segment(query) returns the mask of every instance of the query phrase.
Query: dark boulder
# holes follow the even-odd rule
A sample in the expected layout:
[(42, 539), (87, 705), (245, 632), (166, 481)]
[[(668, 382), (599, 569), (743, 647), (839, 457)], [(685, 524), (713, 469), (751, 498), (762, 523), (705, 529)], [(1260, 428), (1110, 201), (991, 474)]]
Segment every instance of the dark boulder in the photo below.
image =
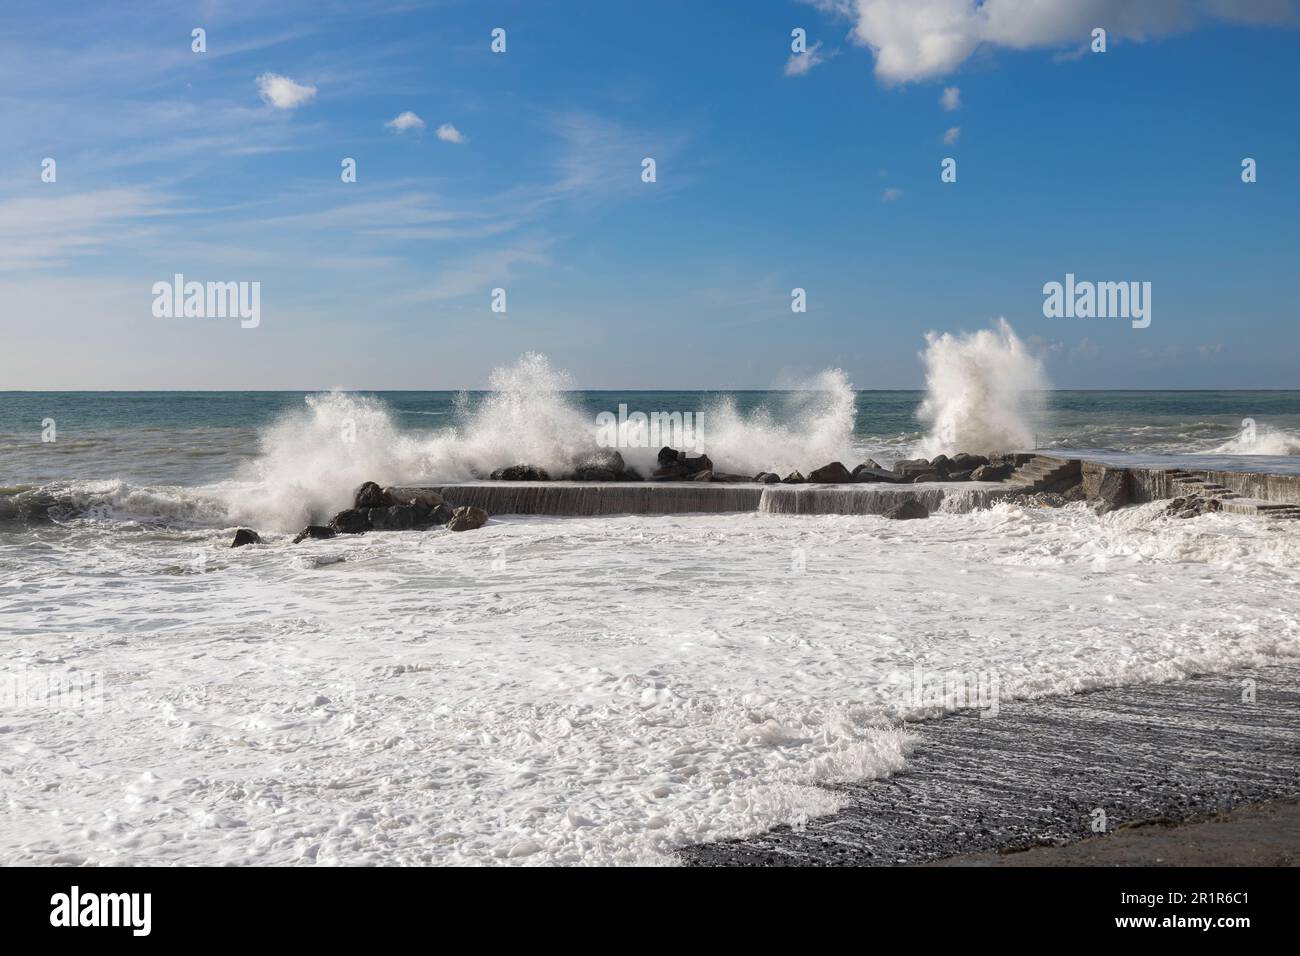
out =
[(330, 527), (318, 525), (309, 525), (303, 529), (292, 539), (292, 543), (296, 544), (308, 539), (328, 539), (336, 536), (337, 532)]
[(358, 488), (354, 495), (354, 509), (366, 509), (387, 507), (397, 503), (376, 483), (372, 481), (367, 481)]
[(471, 530), (479, 528), (486, 523), (489, 517), (488, 513), (482, 509), (474, 506), (457, 507), (446, 526), (451, 531), (457, 532)]
[(714, 465), (710, 458), (706, 455), (702, 455), (694, 457), (683, 455), (678, 461), (687, 469), (688, 472), (693, 474), (702, 471), (714, 471)]
[(241, 528), (236, 531), (231, 546), (232, 548), (261, 543), (261, 539), (257, 532), (252, 529)]
[(712, 481), (714, 477), (714, 472), (710, 470), (695, 473), (689, 477), (691, 481)]
[(366, 510), (355, 508), (342, 511), (335, 515), (329, 523), (329, 527), (338, 533), (345, 534), (355, 534), (369, 532), (372, 528), (367, 508)]
[(949, 471), (944, 479), (949, 482), (971, 481), (972, 471), (967, 470), (961, 471)]
[(517, 464), (496, 469), (488, 475), (490, 480), (513, 481), (549, 481), (549, 474), (545, 469), (525, 464)]
[(665, 446), (658, 451), (657, 460), (660, 467), (672, 465), (677, 463), (682, 454), (670, 447)]
[(661, 466), (652, 473), (652, 479), (665, 480), (684, 480), (688, 478), (690, 474), (686, 468), (681, 463), (672, 463), (672, 464)]
[(765, 484), (779, 483), (781, 479), (779, 476), (774, 473), (768, 472), (761, 472), (754, 477), (753, 481)]
[(729, 473), (715, 471), (711, 473), (713, 482), (733, 483), (748, 482), (752, 480), (748, 477)]
[(808, 480), (797, 470), (792, 472), (782, 479), (782, 483), (795, 484), (800, 483), (804, 483)]
[(929, 518), (929, 511), (924, 504), (912, 498), (908, 498), (884, 512), (883, 517), (893, 520), (906, 520), (922, 518)]
[(950, 472), (955, 471), (973, 471), (980, 466), (988, 464), (989, 460), (986, 456), (980, 455), (974, 455), (962, 452), (953, 456), (949, 468)]
[(944, 475), (940, 472), (932, 470), (928, 471), (906, 473), (910, 483), (936, 482), (944, 480)]
[(877, 468), (870, 468), (860, 465), (853, 471), (853, 478), (855, 482), (897, 483), (900, 479), (899, 475), (895, 472)]
[[(395, 531), (412, 530), (415, 526), (417, 514), (416, 505), (395, 505), (384, 508), (373, 508), (368, 510), (367, 514), (372, 530)], [(420, 509), (426, 513), (430, 509)]]
[(946, 454), (940, 454), (930, 461), (931, 468), (936, 471), (945, 474), (951, 469), (951, 459)]
[(871, 458), (866, 458), (864, 461), (853, 469), (853, 473), (857, 473), (860, 469), (884, 470), (880, 464)]
[(612, 481), (641, 480), (639, 474), (628, 469), (620, 452), (614, 449), (601, 448), (587, 455), (576, 462), (572, 472), (567, 476), (568, 480), (587, 481)]
[(409, 487), (385, 487), (384, 491), (396, 504), (422, 504), (431, 509), (445, 503), (445, 499), (438, 493), (429, 488)]
[(997, 464), (985, 464), (972, 471), (971, 480), (987, 482), (999, 482), (1007, 480), (1014, 470), (1014, 465), (1008, 462)]
[(809, 481), (815, 483), (849, 483), (854, 480), (852, 475), (840, 461), (834, 461), (811, 472), (808, 477)]
[(898, 476), (898, 480), (905, 483), (912, 481), (915, 475), (925, 473), (932, 473), (936, 471), (927, 459), (906, 459), (895, 462), (892, 470)]

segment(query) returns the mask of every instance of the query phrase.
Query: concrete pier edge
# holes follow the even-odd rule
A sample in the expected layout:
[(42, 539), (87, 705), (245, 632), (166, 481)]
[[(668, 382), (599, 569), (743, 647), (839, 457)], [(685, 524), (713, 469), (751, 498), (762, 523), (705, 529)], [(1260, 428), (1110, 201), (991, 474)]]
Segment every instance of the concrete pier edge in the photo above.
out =
[(1120, 473), (1133, 503), (1170, 499), (1193, 493), (1221, 498), (1225, 512), (1300, 518), (1300, 475), (1196, 468), (1193, 455), (1184, 467), (1122, 467), (1102, 461), (1041, 453), (1021, 453), (1023, 460), (1010, 480), (1002, 482), (928, 482), (916, 484), (863, 483), (843, 484), (763, 484), (752, 482), (647, 481), (643, 482), (501, 481), (432, 482), (413, 487), (434, 491), (454, 504), (478, 506), (492, 515), (515, 514), (562, 516), (762, 512), (781, 514), (881, 514), (908, 498), (920, 501), (930, 511), (964, 512), (989, 507), (999, 501), (1048, 489), (1052, 486), (1039, 478), (1081, 480), (1090, 497), (1106, 473)]

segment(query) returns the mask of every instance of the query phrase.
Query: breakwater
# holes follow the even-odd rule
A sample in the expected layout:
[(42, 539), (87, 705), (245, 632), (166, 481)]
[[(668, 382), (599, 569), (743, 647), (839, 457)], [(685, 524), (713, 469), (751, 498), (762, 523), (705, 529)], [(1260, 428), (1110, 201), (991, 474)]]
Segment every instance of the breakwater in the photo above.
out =
[(513, 481), (491, 480), (419, 485), (461, 505), (477, 506), (492, 515), (517, 514), (563, 516), (760, 512), (779, 514), (881, 514), (909, 499), (924, 505), (927, 511), (967, 512), (990, 507), (1001, 500), (1082, 481), (1088, 500), (1095, 499), (1107, 474), (1123, 488), (1117, 505), (1172, 499), (1192, 493), (1223, 498), (1224, 510), (1254, 514), (1290, 512), (1292, 505), (1300, 510), (1300, 475), (1200, 467), (1196, 456), (1182, 456), (1165, 467), (1118, 464), (1114, 458), (1095, 459), (1056, 452), (1050, 455), (1024, 453), (1008, 481), (943, 481), (894, 484), (884, 482), (769, 484), (750, 482), (668, 481)]

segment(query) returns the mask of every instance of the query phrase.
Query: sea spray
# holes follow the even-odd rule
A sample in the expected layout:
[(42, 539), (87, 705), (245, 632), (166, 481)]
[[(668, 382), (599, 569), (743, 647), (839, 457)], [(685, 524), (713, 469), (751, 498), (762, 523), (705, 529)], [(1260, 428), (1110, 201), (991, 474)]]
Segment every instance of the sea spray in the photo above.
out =
[(846, 375), (840, 368), (821, 372), (811, 380), (798, 383), (783, 394), (779, 415), (765, 406), (742, 415), (731, 396), (723, 396), (712, 403), (703, 414), (707, 425), (706, 451), (720, 470), (747, 475), (769, 470), (784, 474), (794, 470), (810, 471), (837, 459), (851, 468), (859, 457), (853, 445), (856, 411), (856, 395)]
[(1046, 378), (1040, 362), (1032, 355), (1005, 320), (1000, 318), (994, 328), (963, 335), (928, 333), (925, 354), (927, 394), (917, 414), (930, 428), (916, 450), (924, 457), (961, 452), (983, 454), (1032, 448), (1034, 437), (1033, 419), (1039, 414)]
[[(383, 483), (454, 482), (483, 478), (499, 467), (523, 463), (541, 468), (558, 478), (601, 445), (598, 418), (577, 407), (571, 378), (538, 353), (527, 353), (510, 365), (495, 370), (490, 377), (491, 392), (476, 400), (463, 393), (457, 401), (455, 426), (437, 430), (399, 430), (388, 407), (377, 398), (342, 392), (308, 396), (303, 408), (287, 414), (261, 433), (260, 454), (241, 478), (224, 489), (232, 522), (292, 531), (348, 506), (354, 489), (368, 479)], [(699, 414), (706, 426), (704, 448), (718, 470), (750, 476), (764, 470), (807, 471), (837, 459), (852, 465), (856, 396), (844, 372), (831, 369), (782, 394), (776, 410), (764, 407), (742, 415), (729, 395), (713, 400)], [(648, 477), (656, 467), (657, 448), (622, 447), (626, 463)]]

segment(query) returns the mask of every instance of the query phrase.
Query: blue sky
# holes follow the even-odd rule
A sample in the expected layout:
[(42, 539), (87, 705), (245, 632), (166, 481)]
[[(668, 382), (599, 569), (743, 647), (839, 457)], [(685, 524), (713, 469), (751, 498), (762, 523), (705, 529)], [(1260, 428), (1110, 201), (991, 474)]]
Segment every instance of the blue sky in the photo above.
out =
[[(981, 329), (1002, 315), (1044, 355), (1052, 384), (1062, 387), (1300, 387), (1300, 123), (1300, 16), (1292, 0), (1166, 0), (1141, 5), (1108, 0), (856, 0), (619, 3), (557, 2), (335, 3), (137, 3), (129, 17), (102, 3), (56, 3), (40, 15), (0, 13), (0, 174), (0, 388), (453, 388), (482, 386), (493, 368), (540, 350), (583, 387), (763, 387), (796, 383), (826, 367), (843, 367), (858, 388), (919, 387), (925, 332)], [(1041, 286), (1070, 272), (1085, 280), (1152, 282), (1152, 326), (1135, 330), (1123, 319), (1045, 319)], [(261, 282), (262, 324), (251, 330), (230, 319), (154, 318), (151, 286), (179, 272), (194, 280)], [(815, 52), (791, 63), (791, 29), (802, 26)], [(1087, 51), (1092, 26), (1108, 28), (1106, 53)], [(1258, 182), (1240, 182), (1241, 158), (1257, 159)], [(791, 288), (807, 289), (808, 312), (791, 313)], [(944, 157), (958, 160), (957, 183), (939, 182)], [(357, 183), (340, 182), (342, 158), (357, 160)], [(508, 312), (490, 311), (492, 288), (506, 288)], [(641, 182), (641, 160), (656, 159), (657, 182)], [(207, 53), (191, 52), (193, 28), (206, 29)], [(506, 29), (506, 53), (489, 50), (494, 27)], [(57, 160), (57, 182), (41, 182), (43, 158)]]

